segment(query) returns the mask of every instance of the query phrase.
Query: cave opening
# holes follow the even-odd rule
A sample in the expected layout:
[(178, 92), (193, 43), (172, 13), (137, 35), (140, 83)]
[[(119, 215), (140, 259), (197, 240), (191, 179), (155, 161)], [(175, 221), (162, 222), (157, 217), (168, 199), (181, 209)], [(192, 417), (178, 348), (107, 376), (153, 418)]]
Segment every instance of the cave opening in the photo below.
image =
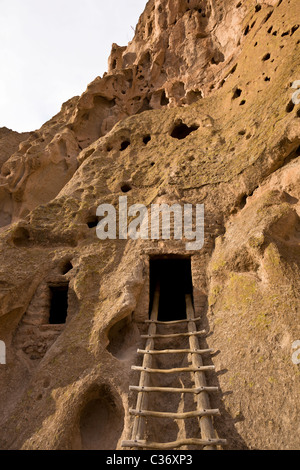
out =
[(174, 127), (170, 135), (171, 135), (171, 137), (181, 140), (184, 139), (193, 132), (197, 130), (200, 127), (196, 125), (188, 126), (185, 124), (181, 122), (174, 126)]
[(69, 283), (64, 283), (66, 284), (54, 285), (49, 286), (50, 292), (50, 309), (49, 324), (57, 325), (66, 323), (67, 316), (68, 310), (68, 297)]
[(177, 256), (167, 256), (169, 257), (154, 258), (150, 259), (150, 306), (149, 315), (151, 312), (152, 304), (156, 285), (159, 281), (160, 287), (160, 295), (158, 315), (158, 321), (174, 321), (184, 319), (186, 319), (186, 310), (185, 297), (187, 293), (192, 295), (193, 291), (191, 265), (191, 259)]

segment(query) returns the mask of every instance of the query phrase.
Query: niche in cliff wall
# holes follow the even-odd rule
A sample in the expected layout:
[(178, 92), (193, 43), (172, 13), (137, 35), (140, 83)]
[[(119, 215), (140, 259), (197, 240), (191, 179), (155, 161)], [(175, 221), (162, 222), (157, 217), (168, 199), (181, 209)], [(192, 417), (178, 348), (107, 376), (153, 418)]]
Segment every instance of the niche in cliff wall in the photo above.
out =
[(77, 439), (76, 447), (82, 450), (115, 450), (122, 435), (124, 424), (124, 411), (121, 399), (107, 384), (100, 386), (93, 386), (89, 391), (84, 401), (84, 406), (80, 414), (79, 423), (79, 435)]
[(109, 344), (107, 348), (110, 353), (118, 359), (123, 361), (131, 359), (136, 352), (140, 339), (140, 333), (136, 323), (132, 320), (132, 315), (130, 315), (125, 318), (121, 320), (111, 327), (108, 333)]

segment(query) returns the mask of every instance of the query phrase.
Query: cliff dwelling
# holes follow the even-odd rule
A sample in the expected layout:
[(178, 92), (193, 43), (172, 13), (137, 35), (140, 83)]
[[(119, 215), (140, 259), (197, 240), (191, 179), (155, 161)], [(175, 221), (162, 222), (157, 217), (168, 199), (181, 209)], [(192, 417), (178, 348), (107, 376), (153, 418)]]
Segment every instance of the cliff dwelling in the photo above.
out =
[[(148, 0), (128, 45), (113, 44), (106, 73), (95, 77), (80, 96), (69, 97), (55, 116), (34, 132), (19, 133), (0, 127), (0, 448), (4, 450), (94, 450), (125, 451), (282, 450), (300, 449), (299, 421), (300, 359), (297, 345), (300, 338), (300, 60), (299, 0)], [(156, 204), (170, 210), (170, 237), (152, 236), (152, 218), (144, 232), (143, 210), (150, 211)], [(193, 208), (186, 216), (191, 226), (178, 237), (171, 208)], [(98, 238), (97, 228), (110, 209), (116, 215), (111, 237)], [(136, 230), (123, 232), (118, 209), (119, 201), (126, 201), (127, 226)], [(198, 224), (204, 233), (203, 245), (186, 248)], [(197, 223), (197, 207), (205, 213), (203, 223)], [(106, 208), (101, 217), (96, 214), (99, 206)]]

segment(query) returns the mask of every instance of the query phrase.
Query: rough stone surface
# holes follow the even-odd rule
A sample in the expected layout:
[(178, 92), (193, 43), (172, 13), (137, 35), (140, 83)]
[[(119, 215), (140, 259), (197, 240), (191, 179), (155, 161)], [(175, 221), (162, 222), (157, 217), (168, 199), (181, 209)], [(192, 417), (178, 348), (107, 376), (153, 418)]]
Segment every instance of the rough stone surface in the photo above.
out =
[[(300, 79), (298, 0), (254, 1), (205, 1), (150, 0), (138, 23), (134, 40), (126, 47), (113, 46), (107, 75), (92, 82), (82, 96), (69, 100), (55, 117), (28, 137), (8, 159), (4, 155), (0, 179), (1, 260), (0, 273), (0, 337), (7, 345), (7, 366), (0, 366), (0, 445), (1, 449), (120, 449), (121, 440), (130, 438), (132, 422), (128, 409), (134, 406), (136, 395), (128, 392), (129, 384), (138, 384), (138, 374), (129, 368), (140, 362), (135, 349), (145, 346), (139, 335), (145, 332), (144, 320), (148, 317), (149, 295), (149, 256), (167, 254), (187, 255), (184, 241), (98, 240), (94, 228), (97, 205), (107, 202), (116, 205), (126, 185), (128, 204), (175, 203), (205, 204), (205, 245), (201, 251), (191, 252), (195, 310), (210, 333), (201, 344), (218, 350), (211, 359), (217, 370), (209, 375), (209, 385), (219, 385), (222, 391), (210, 400), (222, 413), (213, 421), (218, 435), (228, 440), (228, 449), (299, 449), (299, 367), (292, 362), (292, 343), (300, 338), (299, 318), (300, 220), (300, 107), (292, 103), (291, 82)], [(49, 325), (50, 287), (68, 286), (68, 317), (65, 325)], [(167, 423), (167, 428), (149, 419), (149, 439), (170, 441), (197, 432), (197, 424)], [(181, 411), (196, 404), (170, 401), (170, 411)], [(178, 140), (178, 128), (184, 124), (194, 131)], [(178, 384), (190, 384), (189, 378), (178, 376)], [(160, 365), (171, 366), (163, 360)]]

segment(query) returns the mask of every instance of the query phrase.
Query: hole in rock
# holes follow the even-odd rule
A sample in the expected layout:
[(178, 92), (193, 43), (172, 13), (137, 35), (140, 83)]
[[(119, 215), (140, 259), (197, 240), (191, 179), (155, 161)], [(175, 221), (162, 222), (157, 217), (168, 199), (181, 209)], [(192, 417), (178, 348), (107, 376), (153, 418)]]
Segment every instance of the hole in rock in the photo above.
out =
[(80, 434), (82, 450), (115, 450), (122, 433), (124, 422), (124, 411), (121, 403), (118, 403), (115, 397), (108, 386), (104, 385), (100, 387), (95, 387), (89, 392), (90, 399), (83, 409), (80, 418)]
[(255, 6), (255, 12), (259, 12), (261, 9), (261, 5), (259, 4)]
[(62, 267), (61, 271), (64, 276), (66, 274), (73, 269), (73, 267), (70, 260), (69, 260), (65, 262)]
[(239, 135), (244, 136), (246, 134), (246, 130), (243, 129), (239, 131), (238, 134)]
[(31, 244), (30, 240), (30, 236), (29, 232), (26, 228), (20, 227), (18, 227), (15, 231), (13, 237), (13, 242), (15, 246), (20, 247), (26, 247), (30, 245)]
[(298, 116), (296, 117), (300, 117), (300, 107), (297, 111), (296, 115)]
[(250, 28), (248, 24), (246, 28), (245, 27), (244, 35), (246, 36), (249, 32)]
[(270, 77), (265, 77), (264, 81), (270, 81)]
[(263, 21), (262, 24), (265, 24), (269, 19), (272, 15), (273, 14), (273, 10), (269, 12)]
[(219, 51), (216, 51), (214, 55), (211, 60), (211, 62), (213, 65), (217, 65), (222, 62), (224, 62), (225, 59), (224, 54)]
[(190, 126), (190, 127), (185, 124), (181, 122), (180, 124), (175, 125), (170, 135), (171, 135), (171, 137), (181, 140), (184, 139), (190, 134), (195, 131), (200, 127), (196, 125), (194, 125)]
[(53, 324), (53, 325), (66, 323), (67, 314), (68, 310), (68, 293), (69, 285), (68, 283), (62, 284), (54, 286), (49, 286), (50, 292), (50, 309), (49, 324)]
[(99, 221), (97, 216), (92, 216), (88, 219), (87, 224), (90, 229), (97, 227)]
[(159, 304), (158, 319), (162, 321), (170, 321), (184, 319), (186, 318), (186, 314), (185, 295), (193, 293), (191, 266), (191, 262), (190, 258), (166, 257), (168, 258), (155, 258), (150, 260), (150, 291), (151, 295), (150, 300), (150, 314), (151, 311), (155, 287), (158, 281), (160, 285), (160, 299)]
[(126, 193), (132, 190), (132, 188), (130, 184), (128, 183), (124, 183), (121, 187), (121, 191), (124, 193)]
[(245, 194), (242, 196), (241, 197), (238, 204), (240, 209), (243, 209), (245, 206), (247, 202), (247, 196), (248, 198), (247, 194)]
[(233, 94), (232, 99), (236, 99), (241, 96), (242, 92), (242, 90), (238, 88), (236, 88)]
[(268, 53), (264, 55), (262, 59), (262, 61), (265, 61), (269, 60), (271, 56), (270, 53)]
[(130, 359), (132, 356), (136, 354), (136, 350), (140, 337), (140, 333), (136, 325), (132, 320), (132, 315), (129, 315), (112, 326), (108, 333), (109, 344), (107, 348), (108, 351), (119, 360), (122, 361)]
[(290, 35), (292, 36), (298, 29), (299, 27), (298, 23), (297, 25), (295, 25), (292, 27)]
[(288, 113), (292, 112), (295, 106), (295, 105), (292, 100), (290, 100), (286, 108), (286, 112), (288, 112)]
[(244, 105), (246, 102), (247, 101), (243, 100), (240, 102), (240, 106)]
[(151, 140), (151, 136), (150, 135), (146, 135), (145, 137), (144, 135), (143, 142), (146, 146)]
[(120, 151), (124, 151), (125, 150), (130, 146), (130, 141), (128, 140), (126, 140), (122, 142), (120, 146)]
[(163, 90), (161, 97), (161, 98), (160, 102), (161, 106), (167, 106), (169, 104), (169, 100), (166, 95), (165, 90)]

